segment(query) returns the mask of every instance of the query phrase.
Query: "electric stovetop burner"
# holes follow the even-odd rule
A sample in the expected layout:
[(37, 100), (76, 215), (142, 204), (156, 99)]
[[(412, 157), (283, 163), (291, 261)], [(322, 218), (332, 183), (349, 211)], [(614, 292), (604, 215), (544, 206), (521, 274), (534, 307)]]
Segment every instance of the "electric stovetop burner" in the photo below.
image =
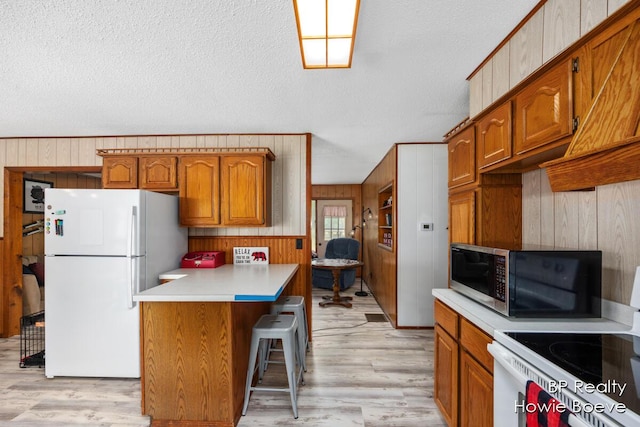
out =
[[(595, 385), (599, 390), (614, 400), (625, 404), (627, 408), (640, 414), (640, 337), (629, 334), (619, 333), (556, 333), (534, 332), (507, 332), (505, 334), (571, 374), (581, 381)], [(587, 385), (577, 392), (587, 393)]]

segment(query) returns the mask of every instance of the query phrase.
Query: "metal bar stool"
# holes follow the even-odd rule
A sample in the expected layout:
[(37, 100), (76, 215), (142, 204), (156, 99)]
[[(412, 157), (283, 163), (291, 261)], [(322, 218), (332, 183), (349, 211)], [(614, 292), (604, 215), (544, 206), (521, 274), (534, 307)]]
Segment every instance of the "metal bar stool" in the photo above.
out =
[[(271, 314), (292, 313), (296, 316), (299, 326), (298, 337), (300, 349), (301, 348), (309, 351), (308, 333), (308, 328), (306, 308), (304, 297), (300, 296), (283, 296), (271, 305)], [(307, 372), (305, 353), (303, 350), (302, 366), (304, 371)], [(265, 360), (266, 364), (271, 363), (269, 359), (270, 353)], [(273, 350), (271, 346), (269, 346), (269, 353)]]
[[(270, 315), (263, 315), (253, 327), (250, 349), (250, 356), (246, 382), (244, 401), (242, 415), (246, 415), (250, 397), (251, 391), (288, 391), (290, 394), (294, 417), (298, 419), (297, 402), (297, 389), (298, 383), (304, 384), (303, 370), (301, 360), (303, 360), (304, 352), (298, 345), (298, 322), (294, 315)], [(269, 355), (268, 347), (271, 341), (277, 339), (281, 340), (282, 344), (289, 388), (283, 388), (252, 386), (254, 374), (258, 369), (258, 384), (262, 381), (265, 366), (264, 359)], [(300, 365), (296, 374), (296, 364)]]

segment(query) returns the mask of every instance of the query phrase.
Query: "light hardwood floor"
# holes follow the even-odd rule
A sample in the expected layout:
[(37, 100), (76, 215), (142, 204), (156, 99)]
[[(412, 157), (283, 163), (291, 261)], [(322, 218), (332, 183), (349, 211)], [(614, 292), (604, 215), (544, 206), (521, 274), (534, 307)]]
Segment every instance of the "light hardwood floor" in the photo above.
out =
[[(288, 393), (259, 392), (252, 395), (247, 414), (240, 419), (238, 427), (261, 426), (356, 426), (377, 427), (446, 426), (433, 401), (433, 330), (394, 330), (388, 322), (367, 322), (365, 313), (383, 313), (372, 296), (354, 298), (354, 308), (332, 307), (321, 308), (317, 305), (323, 295), (329, 295), (329, 291), (313, 289), (313, 342), (307, 357), (308, 370), (305, 376), (305, 384), (299, 388), (298, 403), (299, 419), (293, 419)], [(69, 426), (149, 426), (149, 418), (140, 414), (140, 386), (138, 380), (69, 378), (46, 379), (41, 368), (19, 368), (19, 336), (0, 340), (0, 426), (48, 427)], [(264, 381), (283, 381), (279, 365), (270, 365)], [(351, 295), (360, 288), (357, 282), (345, 295)], [(79, 342), (78, 352), (83, 348)]]

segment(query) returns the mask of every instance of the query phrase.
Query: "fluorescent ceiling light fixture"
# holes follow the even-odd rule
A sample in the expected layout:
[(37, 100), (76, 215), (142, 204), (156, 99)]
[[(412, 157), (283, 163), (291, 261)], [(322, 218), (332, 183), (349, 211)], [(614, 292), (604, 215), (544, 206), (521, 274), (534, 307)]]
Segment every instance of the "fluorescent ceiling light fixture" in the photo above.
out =
[(293, 0), (303, 64), (303, 68), (350, 68), (354, 46), (360, 0)]

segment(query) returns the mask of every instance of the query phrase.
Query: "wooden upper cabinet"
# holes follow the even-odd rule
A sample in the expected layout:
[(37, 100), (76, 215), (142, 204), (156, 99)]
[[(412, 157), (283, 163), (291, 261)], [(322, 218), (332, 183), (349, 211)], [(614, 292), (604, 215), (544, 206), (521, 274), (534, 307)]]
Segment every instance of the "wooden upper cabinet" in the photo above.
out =
[(263, 155), (226, 155), (221, 157), (221, 183), (222, 187), (221, 202), (222, 224), (229, 226), (245, 226), (249, 225), (260, 226), (269, 225), (270, 220), (271, 164)]
[(448, 142), (448, 160), (449, 164), (448, 179), (449, 188), (456, 187), (461, 185), (473, 183), (476, 179), (475, 146), (475, 140), (474, 127), (470, 126), (465, 130), (454, 136)]
[(511, 100), (496, 108), (478, 122), (476, 126), (478, 159), (478, 167), (483, 168), (511, 157), (512, 140), (511, 115)]
[(137, 188), (155, 191), (179, 192), (180, 225), (194, 227), (232, 227), (271, 226), (272, 166), (275, 157), (269, 148), (261, 147), (241, 147), (235, 148), (217, 147), (208, 149), (192, 148), (163, 148), (155, 150), (115, 149), (98, 150), (98, 154), (103, 157), (103, 188)]
[(220, 195), (220, 156), (204, 155), (202, 156), (185, 156), (180, 158), (178, 166), (179, 184), (179, 200), (180, 221), (181, 225), (196, 227), (217, 226), (221, 224), (219, 203)]
[(449, 196), (449, 235), (450, 243), (460, 243), (475, 244), (476, 194), (474, 190), (464, 192)]
[[(609, 76), (614, 65), (619, 58), (622, 49), (629, 38), (633, 16), (629, 14), (628, 18), (607, 28), (588, 42), (576, 52), (579, 66), (579, 72), (575, 74), (574, 101), (575, 114), (584, 119), (594, 99), (601, 89)], [(635, 15), (636, 19), (640, 15), (636, 11)]]
[(528, 85), (515, 96), (514, 139), (514, 152), (520, 154), (557, 140), (571, 135), (573, 131), (572, 123), (573, 119), (572, 88), (572, 72), (573, 60), (567, 60)]
[(103, 158), (102, 179), (102, 187), (106, 189), (136, 189), (138, 184), (138, 161), (137, 157), (118, 156)]
[(177, 190), (177, 157), (141, 156), (139, 159), (139, 168), (140, 172), (139, 183), (139, 188), (150, 190)]
[(105, 156), (103, 160), (102, 177), (102, 186), (106, 189), (142, 189), (159, 191), (173, 191), (177, 190), (177, 158), (165, 156), (134, 156), (117, 155), (115, 156)]

